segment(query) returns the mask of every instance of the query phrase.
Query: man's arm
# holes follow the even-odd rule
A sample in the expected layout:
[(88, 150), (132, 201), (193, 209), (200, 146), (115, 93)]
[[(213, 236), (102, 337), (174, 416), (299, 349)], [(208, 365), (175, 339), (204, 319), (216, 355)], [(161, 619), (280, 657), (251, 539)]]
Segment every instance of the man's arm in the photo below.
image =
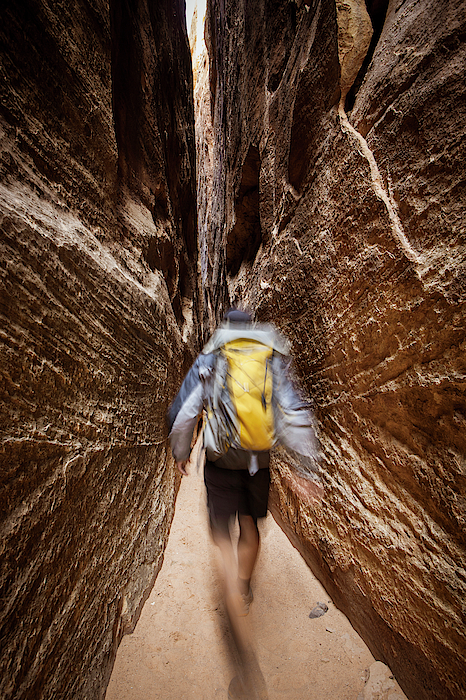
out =
[(168, 417), (170, 432), (169, 437), (171, 449), (181, 475), (189, 475), (186, 468), (189, 461), (193, 433), (204, 405), (204, 383), (201, 379), (201, 373), (213, 364), (213, 357), (202, 355), (197, 358), (189, 371), (168, 413)]
[(319, 446), (316, 434), (314, 419), (310, 407), (300, 396), (295, 386), (295, 380), (290, 371), (280, 357), (276, 356), (273, 361), (274, 375), (274, 412), (275, 426), (278, 440), (287, 450), (296, 455), (298, 461), (305, 467), (304, 471), (319, 474)]

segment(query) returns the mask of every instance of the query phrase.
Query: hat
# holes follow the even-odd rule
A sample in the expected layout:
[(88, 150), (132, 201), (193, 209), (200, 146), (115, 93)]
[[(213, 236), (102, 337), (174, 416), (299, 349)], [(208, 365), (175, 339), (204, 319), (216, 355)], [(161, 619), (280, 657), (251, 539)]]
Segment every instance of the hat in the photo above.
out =
[(252, 316), (248, 313), (237, 309), (232, 306), (225, 314), (223, 318), (223, 322), (236, 323), (252, 323)]

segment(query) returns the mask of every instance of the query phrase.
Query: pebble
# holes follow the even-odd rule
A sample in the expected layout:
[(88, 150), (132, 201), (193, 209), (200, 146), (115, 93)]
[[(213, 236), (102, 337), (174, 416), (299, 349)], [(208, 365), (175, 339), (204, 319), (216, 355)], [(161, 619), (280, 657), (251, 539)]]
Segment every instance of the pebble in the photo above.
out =
[(328, 606), (324, 603), (317, 602), (316, 606), (312, 609), (309, 615), (309, 618), (314, 619), (320, 617), (325, 614), (328, 610)]

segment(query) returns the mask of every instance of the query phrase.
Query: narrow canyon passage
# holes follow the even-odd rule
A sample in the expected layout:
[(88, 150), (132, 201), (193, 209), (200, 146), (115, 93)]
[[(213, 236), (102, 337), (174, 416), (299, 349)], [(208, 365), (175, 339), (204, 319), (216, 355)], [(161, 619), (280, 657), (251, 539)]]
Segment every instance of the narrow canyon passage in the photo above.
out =
[[(321, 448), (325, 499), (311, 508), (292, 459), (278, 450), (273, 463), (269, 521), (265, 529), (251, 618), (270, 697), (369, 700), (389, 667), (409, 700), (464, 700), (466, 696), (466, 268), (466, 99), (466, 0), (208, 0), (197, 16), (196, 51), (189, 41), (184, 0), (56, 0), (5, 0), (0, 6), (0, 476), (0, 700), (103, 700), (117, 655), (108, 699), (225, 697), (231, 674), (224, 645), (199, 477), (180, 480), (168, 442), (166, 413), (194, 359), (231, 303), (253, 310), (257, 321), (274, 323), (290, 342), (297, 379), (313, 409)], [(314, 604), (331, 600), (328, 613), (315, 621), (307, 617)]]
[[(125, 636), (120, 645), (105, 700), (226, 700), (229, 681), (234, 673), (230, 665), (227, 644), (228, 636), (222, 611), (220, 587), (216, 574), (215, 553), (208, 531), (202, 473), (191, 466), (191, 475), (182, 481), (163, 566), (133, 634)], [(388, 668), (375, 660), (367, 647), (332, 601), (269, 513), (262, 529), (262, 546), (253, 582), (255, 595), (250, 614), (258, 658), (267, 683), (270, 700), (401, 700), (405, 697)], [(308, 615), (317, 602), (327, 603), (329, 610), (321, 618), (310, 619)]]

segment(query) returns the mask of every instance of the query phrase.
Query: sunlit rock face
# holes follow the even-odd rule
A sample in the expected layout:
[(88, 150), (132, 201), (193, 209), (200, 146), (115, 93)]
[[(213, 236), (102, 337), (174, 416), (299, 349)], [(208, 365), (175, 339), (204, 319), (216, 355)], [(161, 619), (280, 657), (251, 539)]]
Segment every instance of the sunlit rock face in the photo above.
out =
[(2, 97), (0, 113), (1, 312), (1, 525), (0, 696), (5, 699), (37, 698), (96, 699), (103, 695), (120, 638), (134, 626), (139, 610), (161, 565), (178, 483), (166, 442), (165, 412), (196, 347), (198, 328), (193, 112), (191, 66), (181, 2), (136, 3), (108, 2), (5, 1), (0, 12)]
[(289, 536), (375, 654), (390, 666), (408, 696), (417, 700), (456, 700), (466, 695), (464, 606), (466, 598), (465, 543), (466, 420), (465, 325), (464, 123), (465, 15), (463, 2), (401, 0), (386, 2), (312, 1), (243, 3), (212, 0), (206, 26), (209, 75), (197, 79), (197, 145), (211, 155), (205, 170), (199, 173), (202, 267), (211, 323), (220, 317), (227, 282), (230, 299), (250, 304), (260, 320), (274, 321), (291, 339), (300, 379), (314, 404), (321, 444), (325, 495), (320, 506), (307, 501), (305, 486), (277, 459), (272, 509)]

